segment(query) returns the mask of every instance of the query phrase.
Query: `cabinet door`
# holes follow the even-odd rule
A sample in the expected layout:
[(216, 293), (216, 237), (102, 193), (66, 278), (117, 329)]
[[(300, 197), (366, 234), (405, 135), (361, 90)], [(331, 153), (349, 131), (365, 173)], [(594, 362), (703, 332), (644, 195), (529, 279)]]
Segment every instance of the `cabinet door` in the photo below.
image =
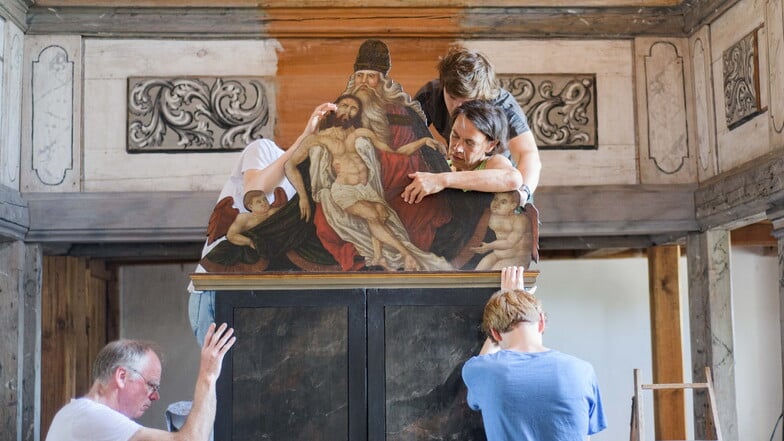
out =
[(367, 404), (365, 382), (366, 351), (365, 294), (363, 289), (337, 290), (239, 291), (218, 292), (216, 298), (216, 322), (228, 322), (235, 330), (237, 342), (224, 361), (223, 371), (218, 386), (218, 408), (214, 439), (219, 440), (294, 440), (331, 441), (342, 440), (359, 441), (367, 439)]
[(461, 370), (464, 362), (479, 351), (484, 340), (480, 327), (483, 307), (490, 295), (498, 288), (441, 288), (437, 289), (388, 289), (368, 290), (368, 357), (369, 441), (459, 440), (486, 440), (480, 413), (471, 411), (466, 404), (466, 389), (461, 376)]

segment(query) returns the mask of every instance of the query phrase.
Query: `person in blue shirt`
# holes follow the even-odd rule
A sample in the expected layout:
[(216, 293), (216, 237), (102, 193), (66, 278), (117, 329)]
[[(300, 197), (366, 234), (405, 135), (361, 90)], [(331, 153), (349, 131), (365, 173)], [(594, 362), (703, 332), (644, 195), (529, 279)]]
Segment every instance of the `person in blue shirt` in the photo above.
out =
[(544, 346), (542, 336), (546, 326), (546, 316), (538, 299), (524, 289), (524, 267), (507, 267), (502, 270), (502, 289), (489, 298), (483, 313), (482, 329), (488, 336), (479, 354), (466, 362), (461, 373), (468, 390), (467, 401), (470, 408), (481, 412), (488, 441), (582, 441), (606, 428), (606, 423), (597, 378), (592, 366), (587, 362)]

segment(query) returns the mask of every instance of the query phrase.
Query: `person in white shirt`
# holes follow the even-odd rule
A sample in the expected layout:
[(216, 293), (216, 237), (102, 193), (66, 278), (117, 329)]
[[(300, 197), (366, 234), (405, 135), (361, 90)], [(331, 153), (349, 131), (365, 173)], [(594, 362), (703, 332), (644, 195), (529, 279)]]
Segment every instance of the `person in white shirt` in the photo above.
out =
[(109, 343), (98, 354), (93, 366), (94, 381), (88, 393), (83, 397), (74, 399), (58, 411), (53, 420), (46, 437), (46, 441), (206, 441), (210, 438), (216, 410), (216, 383), (220, 373), (224, 356), (236, 341), (232, 329), (223, 324), (218, 328), (213, 322), (208, 328), (201, 351), (199, 371), (191, 410), (182, 428), (177, 433), (144, 427), (132, 420), (142, 416), (152, 403), (160, 398), (161, 360), (157, 346), (153, 343), (134, 340), (120, 340)]

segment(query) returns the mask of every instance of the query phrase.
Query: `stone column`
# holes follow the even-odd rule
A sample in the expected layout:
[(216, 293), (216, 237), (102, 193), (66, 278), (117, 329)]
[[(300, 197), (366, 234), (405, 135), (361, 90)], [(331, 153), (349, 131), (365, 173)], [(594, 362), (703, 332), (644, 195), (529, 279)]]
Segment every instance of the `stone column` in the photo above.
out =
[[(728, 230), (715, 229), (702, 233), (690, 233), (687, 239), (688, 270), (689, 278), (689, 306), (691, 341), (692, 373), (694, 382), (705, 382), (704, 367), (709, 366), (712, 372), (722, 438), (726, 441), (738, 441), (736, 394), (735, 390), (733, 316), (730, 268), (730, 239)], [(694, 391), (694, 410), (695, 416), (694, 433), (695, 439), (713, 439), (713, 425), (710, 417), (707, 393), (703, 391)]]
[(0, 404), (0, 441), (36, 441), (42, 438), (40, 432), (40, 393), (41, 315), (42, 251), (40, 245), (28, 245), (20, 241), (0, 241)]

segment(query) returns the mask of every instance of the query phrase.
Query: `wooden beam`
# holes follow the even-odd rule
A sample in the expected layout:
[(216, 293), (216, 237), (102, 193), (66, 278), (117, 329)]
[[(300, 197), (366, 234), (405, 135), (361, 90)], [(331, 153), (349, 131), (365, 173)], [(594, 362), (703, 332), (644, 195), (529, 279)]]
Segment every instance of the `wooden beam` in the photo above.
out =
[(23, 240), (29, 227), (29, 212), (27, 204), (19, 192), (3, 185), (0, 185), (0, 242), (11, 240)]
[(763, 221), (736, 229), (731, 231), (731, 245), (736, 246), (755, 246), (776, 247), (778, 243), (776, 239), (773, 235), (773, 226), (771, 221)]
[[(648, 258), (653, 370), (653, 383), (684, 383), (681, 324), (681, 310), (679, 286), (679, 269), (680, 247), (676, 245), (652, 247), (648, 249)], [(683, 390), (662, 390), (654, 392), (654, 409), (655, 439), (686, 439), (686, 412)]]
[[(44, 244), (203, 243), (209, 218), (218, 195), (210, 192), (141, 192), (107, 193), (24, 193), (30, 214), (30, 228), (25, 240)], [(655, 186), (626, 186), (542, 187), (537, 191), (536, 204), (543, 215), (540, 230), (540, 238), (553, 238), (553, 242), (585, 244), (581, 249), (592, 249), (608, 247), (638, 247), (670, 242), (698, 229), (693, 213), (693, 186), (673, 185)], [(619, 238), (613, 245), (608, 240), (593, 242), (591, 237)], [(634, 236), (645, 236), (641, 242)]]
[(784, 200), (784, 180), (780, 178), (784, 175), (784, 151), (780, 150), (755, 159), (744, 165), (733, 170), (716, 176), (701, 184), (694, 194), (696, 217), (702, 231), (717, 227), (725, 227), (728, 223), (747, 218), (764, 219), (766, 211), (779, 201)]
[(287, 7), (275, 8), (241, 7), (214, 8), (204, 7), (55, 7), (33, 6), (28, 13), (28, 34), (73, 34), (111, 38), (157, 37), (202, 38), (207, 34), (212, 38), (364, 38), (368, 37), (451, 38), (540, 38), (553, 37), (593, 38), (632, 38), (640, 35), (686, 37), (681, 7), (489, 7), (435, 6), (443, 3), (437, 3), (425, 6), (411, 7)]

